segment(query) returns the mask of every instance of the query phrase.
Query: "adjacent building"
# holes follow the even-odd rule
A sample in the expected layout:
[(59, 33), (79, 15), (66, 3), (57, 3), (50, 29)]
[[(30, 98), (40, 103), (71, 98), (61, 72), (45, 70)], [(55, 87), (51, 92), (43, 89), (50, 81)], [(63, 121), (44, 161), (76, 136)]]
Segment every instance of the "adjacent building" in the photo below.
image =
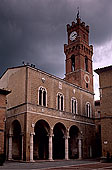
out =
[(0, 89), (0, 154), (4, 154), (5, 150), (5, 140), (4, 142), (5, 134), (5, 129), (6, 115), (6, 95), (7, 95), (11, 92), (9, 91), (4, 89)]
[(94, 104), (95, 109), (94, 107), (95, 113), (95, 118), (96, 132), (95, 139), (96, 143), (95, 141), (96, 145), (96, 151), (97, 149), (96, 157), (101, 157), (102, 155), (102, 147), (101, 132), (101, 111), (100, 104), (100, 100), (96, 100)]
[(99, 68), (101, 69), (96, 69), (95, 72), (99, 75), (100, 91), (100, 102), (101, 118), (101, 130), (102, 146), (102, 156), (105, 157), (107, 156), (107, 153), (109, 153), (111, 157), (112, 153), (112, 66), (107, 66), (109, 67)]

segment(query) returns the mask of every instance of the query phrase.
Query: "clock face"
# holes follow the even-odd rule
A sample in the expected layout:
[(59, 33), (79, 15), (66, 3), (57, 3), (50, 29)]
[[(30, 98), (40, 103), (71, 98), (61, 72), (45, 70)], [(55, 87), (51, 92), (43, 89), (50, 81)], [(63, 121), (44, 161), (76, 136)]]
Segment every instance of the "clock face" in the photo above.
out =
[(73, 31), (70, 35), (70, 39), (71, 41), (75, 40), (77, 36), (77, 32), (75, 31)]

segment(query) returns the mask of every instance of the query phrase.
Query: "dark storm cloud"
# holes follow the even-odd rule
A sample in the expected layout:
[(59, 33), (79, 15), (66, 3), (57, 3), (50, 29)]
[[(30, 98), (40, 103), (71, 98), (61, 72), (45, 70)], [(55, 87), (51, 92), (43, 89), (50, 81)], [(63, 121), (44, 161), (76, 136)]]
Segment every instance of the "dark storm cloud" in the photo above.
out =
[(65, 54), (64, 56), (63, 47), (64, 43), (67, 43), (66, 24), (72, 22), (75, 18), (77, 11), (77, 7), (80, 5), (81, 17), (86, 23), (90, 25), (91, 34), (90, 39), (91, 43), (99, 45), (107, 41), (111, 38), (112, 30), (111, 32), (112, 25), (111, 20), (112, 14), (111, 10), (112, 2), (111, 0), (54, 0), (0, 0), (0, 74), (5, 71), (7, 67), (18, 66), (16, 65), (21, 65), (23, 61), (35, 64), (39, 68), (56, 75), (61, 76), (64, 74)]

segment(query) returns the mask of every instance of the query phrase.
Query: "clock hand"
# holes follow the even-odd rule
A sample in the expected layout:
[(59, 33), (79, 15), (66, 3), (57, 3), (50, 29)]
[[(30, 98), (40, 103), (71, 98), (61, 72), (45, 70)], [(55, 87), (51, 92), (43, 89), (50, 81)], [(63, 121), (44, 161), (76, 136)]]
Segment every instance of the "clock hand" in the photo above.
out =
[(72, 37), (76, 36), (76, 34), (73, 34)]

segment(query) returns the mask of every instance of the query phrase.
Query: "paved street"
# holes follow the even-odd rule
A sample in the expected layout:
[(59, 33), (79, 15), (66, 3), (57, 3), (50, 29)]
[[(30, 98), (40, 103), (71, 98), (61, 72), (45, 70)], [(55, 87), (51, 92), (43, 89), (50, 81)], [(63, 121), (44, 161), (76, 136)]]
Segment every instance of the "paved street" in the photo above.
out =
[(4, 170), (10, 169), (17, 170), (19, 169), (24, 170), (26, 169), (37, 170), (35, 169), (40, 170), (74, 170), (72, 169), (77, 170), (75, 169), (80, 170), (97, 170), (95, 169), (102, 170), (112, 170), (112, 163), (101, 163), (96, 161), (88, 160), (71, 160), (67, 161), (56, 161), (50, 162), (48, 161), (44, 162), (46, 161), (42, 161), (31, 163), (15, 162), (5, 162), (4, 166), (0, 166), (0, 169), (4, 169)]

